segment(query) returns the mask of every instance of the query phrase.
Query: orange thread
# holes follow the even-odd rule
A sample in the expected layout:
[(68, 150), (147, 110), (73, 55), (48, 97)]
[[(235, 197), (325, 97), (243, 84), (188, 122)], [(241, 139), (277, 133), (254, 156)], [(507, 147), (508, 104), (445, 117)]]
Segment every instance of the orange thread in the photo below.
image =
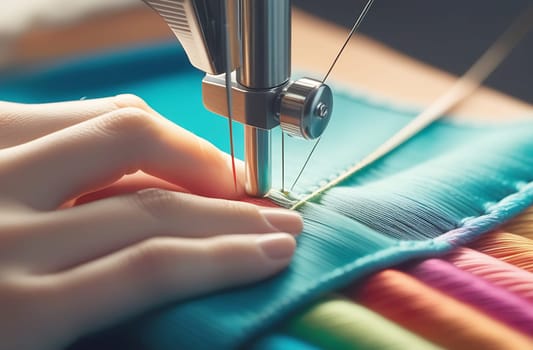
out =
[(504, 231), (519, 235), (533, 240), (533, 207), (528, 208), (528, 209), (505, 225), (503, 227)]
[(402, 272), (394, 270), (385, 270), (372, 276), (359, 288), (349, 293), (358, 302), (377, 312), (429, 340), (446, 348), (467, 350), (474, 349), (526, 349), (532, 347), (533, 339), (528, 337), (485, 315), (470, 306), (448, 296), (426, 285), (412, 277)]
[(470, 245), (470, 247), (483, 253), (499, 259), (513, 265), (530, 272), (533, 272), (533, 241), (525, 237), (506, 232), (497, 231), (482, 236)]

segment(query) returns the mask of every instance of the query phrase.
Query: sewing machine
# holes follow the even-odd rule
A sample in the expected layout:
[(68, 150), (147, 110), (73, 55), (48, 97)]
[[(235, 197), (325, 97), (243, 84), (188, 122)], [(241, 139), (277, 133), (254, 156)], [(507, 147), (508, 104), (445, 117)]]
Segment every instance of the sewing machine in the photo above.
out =
[[(453, 84), (455, 77), (400, 53), (364, 36), (357, 35), (350, 42), (330, 77), (338, 86), (385, 99), (401, 105), (422, 106), (428, 105)], [(20, 64), (54, 60), (75, 55), (88, 54), (135, 44), (171, 39), (175, 39), (173, 32), (157, 12), (138, 3), (133, 8), (116, 13), (112, 13), (63, 26), (30, 31), (13, 42), (13, 59)], [(291, 53), (293, 64), (299, 71), (325, 73), (346, 36), (346, 30), (293, 8), (292, 18), (286, 16), (285, 21), (292, 21), (292, 44)], [(522, 117), (531, 113), (531, 105), (482, 86), (473, 96), (454, 109), (454, 118), (500, 121), (504, 115), (505, 119)], [(159, 107), (166, 116), (175, 122), (205, 137), (204, 133), (213, 128), (199, 127), (195, 130), (192, 124), (198, 121), (177, 118), (198, 114), (200, 106), (192, 103), (180, 103), (169, 111)], [(224, 14), (216, 15), (216, 10), (210, 10), (214, 19), (208, 28), (219, 28), (209, 31), (210, 38), (217, 32), (219, 47), (223, 47), (225, 38)], [(292, 182), (294, 177), (289, 170), (304, 163), (305, 153), (312, 147), (308, 147), (297, 161), (292, 160), (288, 162), (286, 178)], [(244, 42), (242, 38), (233, 42), (232, 60), (242, 61), (241, 53)], [(229, 90), (222, 87), (217, 95), (222, 115), (228, 115), (226, 104), (223, 100), (224, 92)], [(249, 141), (243, 142), (240, 128), (236, 128), (239, 132), (235, 139), (239, 154), (244, 145), (255, 145)], [(217, 135), (215, 139), (207, 138), (218, 147), (228, 151), (227, 142)], [(162, 5), (164, 10), (176, 11), (178, 2), (174, 0)], [(285, 140), (286, 149), (295, 144), (305, 146), (306, 142), (294, 140)], [(166, 89), (167, 94), (177, 94), (184, 97), (182, 88)], [(268, 163), (261, 160), (258, 166), (270, 177)], [(242, 101), (235, 101), (231, 118), (237, 119), (237, 108)], [(121, 92), (131, 92), (131, 86), (110, 91)], [(236, 68), (233, 83), (235, 88), (238, 80), (237, 73), (242, 69)], [(66, 100), (80, 98), (77, 94), (61, 97)], [(355, 16), (359, 7), (354, 5), (349, 11)], [(252, 152), (247, 152), (247, 158), (258, 159)], [(240, 18), (240, 7), (231, 12)], [(217, 2), (221, 12), (220, 1), (203, 1), (212, 5)], [(276, 171), (273, 178), (274, 184), (279, 184)], [(238, 97), (234, 89), (230, 89), (234, 100)], [(253, 171), (253, 163), (247, 160), (247, 166)], [(275, 148), (274, 160), (281, 153)], [(279, 124), (279, 117), (274, 115), (274, 122)], [(242, 5), (240, 0), (235, 2), (233, 6)], [(182, 13), (177, 18), (189, 18)], [(113, 92), (106, 92), (96, 96), (104, 96)], [(181, 63), (176, 62), (175, 68), (179, 68)], [(277, 170), (278, 161), (272, 167)], [(143, 97), (145, 92), (136, 92)], [(249, 185), (253, 185), (254, 181), (248, 180)], [(251, 133), (246, 130), (247, 138)]]
[(245, 158), (246, 192), (253, 196), (265, 196), (271, 188), (271, 130), (280, 125), (284, 133), (309, 140), (319, 138), (331, 118), (333, 102), (331, 89), (321, 81), (309, 78), (291, 80), (291, 11), (290, 0), (227, 0), (221, 1), (199, 0), (143, 0), (163, 17), (183, 46), (192, 65), (206, 73), (202, 83), (203, 104), (208, 110), (229, 118), (230, 145), (233, 137), (231, 124), (233, 120), (245, 124)]

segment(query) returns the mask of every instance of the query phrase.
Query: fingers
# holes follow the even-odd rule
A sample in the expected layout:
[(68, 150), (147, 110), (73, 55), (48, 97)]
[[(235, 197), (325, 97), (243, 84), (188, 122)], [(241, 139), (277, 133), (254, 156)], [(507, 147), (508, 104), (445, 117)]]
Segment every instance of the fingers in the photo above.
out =
[(141, 172), (137, 172), (137, 173), (125, 176), (111, 185), (101, 190), (95, 191), (76, 199), (75, 205), (79, 205), (110, 197), (134, 192), (149, 188), (156, 188), (178, 192), (188, 192), (187, 190), (179, 186)]
[(109, 198), (68, 209), (42, 214), (39, 219), (34, 219), (35, 234), (30, 234), (27, 238), (28, 243), (24, 253), (32, 264), (34, 273), (52, 272), (71, 267), (113, 252), (149, 238), (167, 236), (196, 238), (227, 234), (284, 232), (298, 234), (302, 229), (302, 219), (297, 213), (282, 209), (263, 208), (247, 203), (201, 197), (194, 195), (155, 189), (149, 189), (132, 194)]
[(23, 104), (0, 101), (0, 149), (21, 144), (98, 116), (121, 108), (130, 107), (135, 107), (144, 110), (148, 112), (152, 111), (142, 99), (133, 95), (120, 95), (115, 97), (43, 104)]
[[(238, 170), (241, 182), (236, 193), (234, 188), (229, 156), (221, 152), (208, 142), (168, 121), (136, 108), (123, 108), (75, 125), (19, 146), (4, 150), (4, 181), (0, 187), (6, 194), (20, 198), (27, 204), (37, 209), (48, 210), (56, 208), (68, 200), (109, 185), (127, 174), (133, 173), (139, 170), (185, 188), (192, 192), (208, 196), (223, 197), (239, 197), (243, 192), (243, 170), (241, 165)], [(22, 188), (19, 184), (26, 184)]]
[(206, 293), (263, 279), (281, 270), (288, 264), (295, 249), (295, 239), (287, 234), (270, 234), (268, 235), (243, 235), (221, 236), (198, 240), (190, 239), (155, 239), (147, 241), (71, 271), (59, 277), (57, 282), (65, 286), (65, 298), (64, 303), (66, 315), (80, 329), (86, 330), (99, 328), (157, 305), (170, 301)]

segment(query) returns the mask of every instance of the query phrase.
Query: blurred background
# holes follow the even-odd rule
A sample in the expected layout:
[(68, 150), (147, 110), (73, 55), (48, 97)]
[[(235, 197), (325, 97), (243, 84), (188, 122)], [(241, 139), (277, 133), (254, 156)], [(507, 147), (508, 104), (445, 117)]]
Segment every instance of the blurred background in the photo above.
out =
[[(0, 72), (7, 72), (25, 65), (49, 61), (54, 59), (168, 39), (172, 37), (163, 21), (156, 21), (148, 8), (139, 0), (5, 0), (0, 2)], [(475, 60), (532, 0), (451, 0), (429, 1), (422, 0), (382, 1), (378, 0), (361, 27), (362, 33), (408, 55), (456, 75), (462, 74)], [(533, 104), (533, 32), (527, 37), (488, 81), (487, 85)], [(350, 27), (366, 1), (352, 0), (293, 0), (294, 6), (344, 27)]]
[[(532, 0), (430, 0), (379, 0), (374, 3), (372, 8), (361, 27), (361, 32), (384, 43), (393, 48), (456, 75), (464, 73), (468, 68), (527, 6), (531, 4)], [(533, 104), (533, 31), (529, 34), (497, 70), (491, 76), (485, 84)], [(328, 20), (350, 28), (353, 24), (355, 14), (367, 1), (355, 0), (292, 0), (295, 5)]]

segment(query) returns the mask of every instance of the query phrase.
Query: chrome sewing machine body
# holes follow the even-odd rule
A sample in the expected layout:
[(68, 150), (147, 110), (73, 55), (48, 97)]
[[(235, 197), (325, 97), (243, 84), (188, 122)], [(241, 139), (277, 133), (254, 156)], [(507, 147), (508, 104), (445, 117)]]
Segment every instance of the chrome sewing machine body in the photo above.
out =
[(192, 65), (207, 73), (202, 83), (203, 103), (208, 110), (230, 119), (230, 140), (232, 145), (231, 121), (235, 120), (245, 125), (245, 148), (246, 192), (253, 196), (265, 196), (271, 188), (271, 130), (280, 125), (286, 134), (307, 139), (317, 139), (322, 133), (330, 120), (333, 104), (332, 91), (322, 81), (306, 78), (291, 81), (291, 0), (144, 0), (163, 17), (183, 46)]

